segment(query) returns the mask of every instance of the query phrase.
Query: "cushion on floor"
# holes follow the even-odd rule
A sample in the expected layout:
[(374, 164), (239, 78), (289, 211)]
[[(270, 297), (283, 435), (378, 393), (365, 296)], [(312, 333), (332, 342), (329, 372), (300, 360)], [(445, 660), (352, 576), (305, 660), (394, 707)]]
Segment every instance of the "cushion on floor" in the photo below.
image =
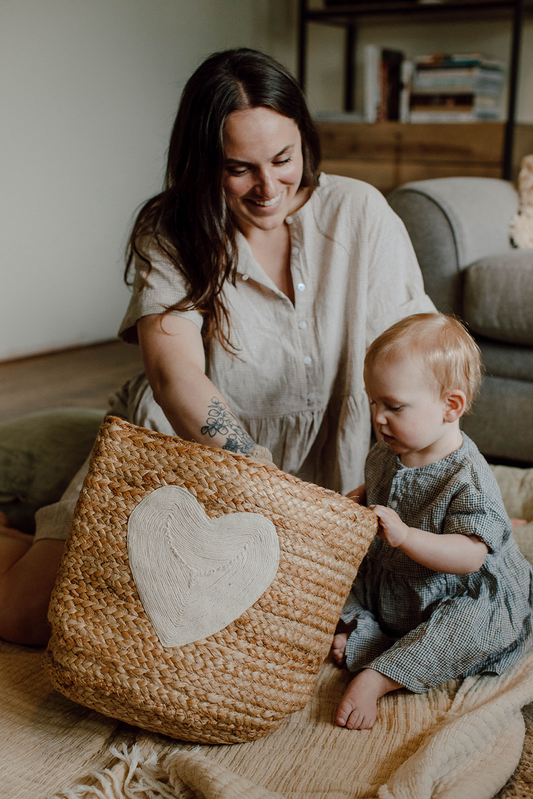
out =
[(80, 408), (60, 408), (28, 414), (0, 424), (0, 510), (6, 513), (12, 526), (30, 533), (34, 532), (34, 513), (41, 507), (57, 501), (90, 452), (105, 413), (103, 410)]

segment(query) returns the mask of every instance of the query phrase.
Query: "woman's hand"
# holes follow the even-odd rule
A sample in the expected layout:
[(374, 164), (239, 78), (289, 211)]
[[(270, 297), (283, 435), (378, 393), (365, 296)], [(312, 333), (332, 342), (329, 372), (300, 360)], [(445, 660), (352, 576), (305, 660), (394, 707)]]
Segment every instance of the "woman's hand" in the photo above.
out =
[(407, 538), (410, 528), (403, 522), (395, 511), (391, 508), (379, 505), (369, 506), (376, 514), (379, 518), (380, 522), (378, 529), (377, 535), (395, 548), (401, 546)]
[(366, 491), (365, 484), (362, 485), (346, 494), (346, 497), (351, 499), (361, 505), (366, 505)]

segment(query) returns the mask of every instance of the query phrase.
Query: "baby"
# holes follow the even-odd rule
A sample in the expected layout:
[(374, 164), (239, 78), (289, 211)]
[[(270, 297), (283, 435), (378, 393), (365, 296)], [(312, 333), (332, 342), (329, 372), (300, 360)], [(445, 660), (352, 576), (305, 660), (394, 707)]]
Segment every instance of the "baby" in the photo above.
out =
[(500, 674), (532, 647), (533, 572), (513, 540), (512, 528), (491, 470), (473, 442), (459, 428), (460, 417), (469, 409), (481, 382), (481, 359), (476, 343), (458, 321), (440, 314), (418, 314), (399, 321), (372, 343), (365, 358), (364, 378), (378, 441), (366, 457), (365, 485), (348, 495), (367, 503), (380, 518), (380, 530), (362, 563), (346, 603), (332, 649), (333, 659), (356, 673), (337, 708), (336, 724), (352, 729), (371, 729), (376, 719), (378, 698), (402, 686), (419, 694), (446, 681), (481, 673)]

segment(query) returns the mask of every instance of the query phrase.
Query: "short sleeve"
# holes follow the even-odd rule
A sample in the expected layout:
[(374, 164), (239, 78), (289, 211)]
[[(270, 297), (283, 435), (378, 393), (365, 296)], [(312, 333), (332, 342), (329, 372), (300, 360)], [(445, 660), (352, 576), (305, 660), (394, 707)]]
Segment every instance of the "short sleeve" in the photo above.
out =
[(486, 544), (493, 553), (499, 550), (505, 537), (506, 529), (510, 522), (504, 508), (503, 503), (499, 499), (498, 495), (488, 490), (482, 490), (473, 483), (462, 485), (449, 504), (444, 523), (443, 533), (450, 534), (476, 535)]
[[(186, 280), (174, 266), (160, 254), (152, 253), (150, 262), (151, 268), (139, 258), (135, 259), (134, 265), (135, 271), (132, 296), (125, 316), (119, 330), (119, 338), (129, 343), (138, 343), (136, 324), (140, 318), (147, 315), (164, 313), (168, 308), (182, 300), (188, 293)], [(203, 321), (200, 311), (192, 310), (181, 312), (171, 312), (194, 322), (201, 330)]]
[(368, 347), (376, 337), (397, 321), (412, 314), (425, 312), (434, 313), (436, 310), (431, 300), (425, 293), (422, 276), (413, 247), (403, 223), (378, 191), (369, 194), (367, 201), (368, 228), (368, 305), (366, 346)]

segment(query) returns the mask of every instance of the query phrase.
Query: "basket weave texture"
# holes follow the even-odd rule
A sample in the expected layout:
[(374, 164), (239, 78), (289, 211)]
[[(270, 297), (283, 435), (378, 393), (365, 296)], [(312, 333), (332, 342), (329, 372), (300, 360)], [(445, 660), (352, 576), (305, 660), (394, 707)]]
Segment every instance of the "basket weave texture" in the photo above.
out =
[[(274, 466), (137, 427), (109, 416), (100, 428), (53, 593), (49, 613), (52, 633), (45, 660), (54, 687), (76, 702), (139, 727), (179, 739), (204, 743), (238, 743), (258, 738), (275, 729), (286, 715), (304, 707), (311, 695), (320, 666), (329, 651), (336, 624), (358, 568), (377, 530), (377, 516), (340, 495), (281, 472)], [(237, 512), (259, 513), (274, 524), (280, 543), (279, 568), (270, 586), (250, 608), (220, 632), (181, 647), (162, 646), (142, 606), (128, 561), (127, 532), (129, 515), (144, 498), (160, 486), (179, 486), (194, 495), (210, 519)]]

